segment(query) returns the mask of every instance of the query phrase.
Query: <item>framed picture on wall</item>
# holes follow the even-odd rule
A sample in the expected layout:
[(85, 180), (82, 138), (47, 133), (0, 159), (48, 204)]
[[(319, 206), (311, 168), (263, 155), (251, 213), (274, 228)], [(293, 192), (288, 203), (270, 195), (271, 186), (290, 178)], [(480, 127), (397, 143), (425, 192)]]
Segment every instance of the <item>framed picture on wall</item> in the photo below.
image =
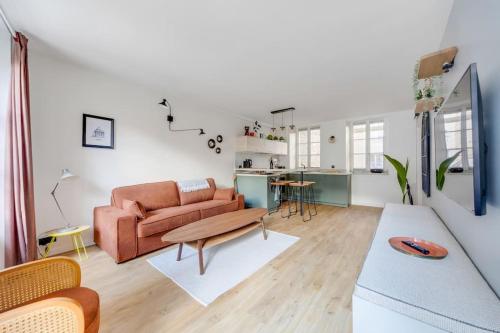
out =
[(114, 119), (87, 114), (83, 114), (82, 146), (87, 147), (101, 148), (114, 149)]

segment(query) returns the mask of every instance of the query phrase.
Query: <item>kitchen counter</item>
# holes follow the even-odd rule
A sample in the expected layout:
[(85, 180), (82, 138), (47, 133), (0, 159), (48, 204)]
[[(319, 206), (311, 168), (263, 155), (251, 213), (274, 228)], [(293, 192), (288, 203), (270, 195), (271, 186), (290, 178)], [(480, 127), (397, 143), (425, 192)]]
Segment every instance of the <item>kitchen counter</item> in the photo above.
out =
[[(235, 169), (235, 175), (240, 176), (275, 176), (293, 174), (300, 174), (302, 170), (300, 169), (275, 169), (243, 168)], [(344, 176), (351, 175), (351, 173), (344, 170), (328, 169), (320, 169), (316, 170), (308, 170), (304, 171), (304, 175), (310, 174), (327, 175), (331, 175)]]
[[(244, 194), (246, 207), (259, 207), (273, 210), (277, 206), (275, 191), (275, 187), (269, 184), (277, 177), (290, 180), (300, 181), (301, 169), (261, 169), (253, 168), (251, 169), (235, 169), (236, 182), (238, 187), (238, 192)], [(317, 170), (308, 170), (304, 171), (304, 180), (314, 182), (314, 189), (317, 202), (321, 204), (332, 205), (343, 207), (348, 207), (351, 202), (351, 173), (344, 170), (319, 169)]]

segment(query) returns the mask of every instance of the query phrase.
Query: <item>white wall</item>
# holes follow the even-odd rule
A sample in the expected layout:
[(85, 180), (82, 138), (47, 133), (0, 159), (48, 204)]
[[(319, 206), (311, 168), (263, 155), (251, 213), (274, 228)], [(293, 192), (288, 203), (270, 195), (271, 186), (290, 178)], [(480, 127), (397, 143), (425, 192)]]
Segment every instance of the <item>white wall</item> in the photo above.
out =
[(0, 269), (4, 267), (4, 253), (5, 249), (4, 242), (5, 227), (4, 210), (4, 177), (5, 159), (4, 161), (5, 151), (5, 117), (7, 109), (8, 97), (10, 84), (11, 50), (11, 35), (5, 26), (2, 21), (0, 24), (0, 146), (1, 147), (0, 156), (0, 211), (2, 215), (0, 218)]
[[(374, 116), (369, 118), (384, 119), (385, 137), (385, 153), (403, 162), (408, 158), (410, 163), (409, 174), (410, 187), (412, 187), (415, 201), (417, 201), (416, 174), (416, 143), (415, 139), (416, 125), (413, 115), (413, 111), (399, 111)], [(352, 204), (383, 207), (386, 202), (400, 203), (402, 195), (393, 167), (386, 161), (385, 166), (389, 174), (353, 174), (352, 179)], [(321, 168), (330, 168), (332, 164), (339, 169), (346, 169), (346, 123), (360, 119), (352, 118), (328, 122), (321, 124)], [(336, 136), (335, 144), (328, 143), (328, 138), (332, 135)]]
[[(112, 187), (148, 182), (213, 177), (218, 185), (232, 186), (232, 178), (234, 163), (234, 138), (243, 132), (244, 121), (229, 116), (202, 110), (194, 110), (184, 103), (172, 100), (175, 119), (174, 128), (203, 127), (208, 135), (198, 136), (197, 132), (172, 133), (167, 130), (166, 111), (157, 105), (161, 97), (168, 97), (168, 92), (155, 92), (143, 87), (127, 83), (121, 80), (31, 51), (30, 63), (32, 130), (37, 228), (38, 233), (64, 224), (49, 193), (60, 175), (61, 169), (68, 168), (80, 178), (61, 184), (57, 194), (64, 211), (72, 224), (92, 225), (92, 211), (95, 206), (108, 204)], [(115, 138), (116, 146), (114, 150), (82, 147), (82, 113), (115, 118)], [(223, 134), (222, 153), (218, 155), (207, 147), (207, 139)], [(69, 239), (60, 239), (54, 248), (54, 252), (71, 249)], [(92, 231), (85, 234), (86, 243), (92, 243)]]
[[(434, 208), (463, 246), (495, 291), (500, 295), (500, 250), (498, 239), (500, 235), (500, 176), (498, 172), (500, 168), (500, 38), (498, 32), (500, 28), (500, 2), (496, 0), (482, 0), (478, 1), (456, 0), (440, 47), (457, 46), (459, 50), (455, 62), (455, 66), (444, 78), (447, 93), (453, 88), (463, 74), (470, 63), (476, 62), (481, 88), (486, 131), (486, 142), (489, 148), (487, 160), (487, 215), (482, 217), (475, 217), (468, 211), (449, 199), (436, 189), (434, 176), (432, 180), (432, 197), (423, 199), (424, 203)], [(433, 155), (431, 168), (435, 168)]]

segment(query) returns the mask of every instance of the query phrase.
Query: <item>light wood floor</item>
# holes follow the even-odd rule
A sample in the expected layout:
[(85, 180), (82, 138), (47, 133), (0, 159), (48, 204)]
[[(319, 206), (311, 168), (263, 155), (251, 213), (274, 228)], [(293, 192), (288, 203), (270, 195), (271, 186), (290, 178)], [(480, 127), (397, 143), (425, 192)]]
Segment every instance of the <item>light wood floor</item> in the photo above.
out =
[(358, 206), (343, 208), (320, 206), (318, 215), (305, 224), (297, 216), (289, 220), (281, 219), (277, 213), (265, 218), (269, 229), (300, 237), (299, 241), (246, 280), (220, 297), (207, 308), (199, 304), (180, 288), (146, 262), (147, 257), (159, 254), (162, 250), (119, 265), (115, 264), (107, 254), (96, 247), (89, 248), (90, 259), (82, 262), (83, 285), (95, 289), (101, 296), (101, 332), (239, 332), (351, 332), (351, 296), (355, 282), (379, 219), (381, 209)]

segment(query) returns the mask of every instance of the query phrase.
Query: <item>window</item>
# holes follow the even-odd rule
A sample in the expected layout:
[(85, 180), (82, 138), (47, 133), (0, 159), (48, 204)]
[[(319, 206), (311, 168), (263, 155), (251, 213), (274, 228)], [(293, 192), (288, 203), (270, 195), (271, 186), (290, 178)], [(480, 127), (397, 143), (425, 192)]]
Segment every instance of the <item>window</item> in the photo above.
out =
[(320, 150), (321, 146), (320, 141), (320, 129), (318, 128), (313, 128), (315, 129), (310, 129), (310, 154), (309, 152), (310, 161), (309, 166), (312, 167), (319, 168), (320, 166)]
[(288, 144), (289, 150), (289, 168), (291, 169), (295, 169), (296, 167), (296, 134), (295, 132), (291, 132), (289, 135), (289, 146)]
[(320, 168), (321, 140), (321, 133), (319, 127), (299, 129), (297, 132), (291, 132), (289, 135), (289, 166), (291, 169), (304, 167), (303, 166), (316, 168)]
[(309, 166), (308, 161), (308, 142), (309, 144), (308, 135), (308, 130), (306, 129), (302, 129), (298, 131), (298, 163), (298, 167)]
[(472, 169), (473, 165), (472, 144), (472, 127), (471, 110), (467, 110), (464, 112), (459, 112), (449, 113), (444, 115), (444, 123), (447, 157), (451, 157), (458, 152), (462, 151), (461, 157), (454, 160), (450, 167), (461, 167), (465, 170)]
[(349, 166), (350, 164), (354, 170), (360, 170), (369, 171), (372, 169), (384, 169), (384, 122), (380, 120), (374, 121), (362, 121), (353, 123), (347, 131), (347, 133), (352, 135), (347, 144), (347, 151), (351, 153)]

